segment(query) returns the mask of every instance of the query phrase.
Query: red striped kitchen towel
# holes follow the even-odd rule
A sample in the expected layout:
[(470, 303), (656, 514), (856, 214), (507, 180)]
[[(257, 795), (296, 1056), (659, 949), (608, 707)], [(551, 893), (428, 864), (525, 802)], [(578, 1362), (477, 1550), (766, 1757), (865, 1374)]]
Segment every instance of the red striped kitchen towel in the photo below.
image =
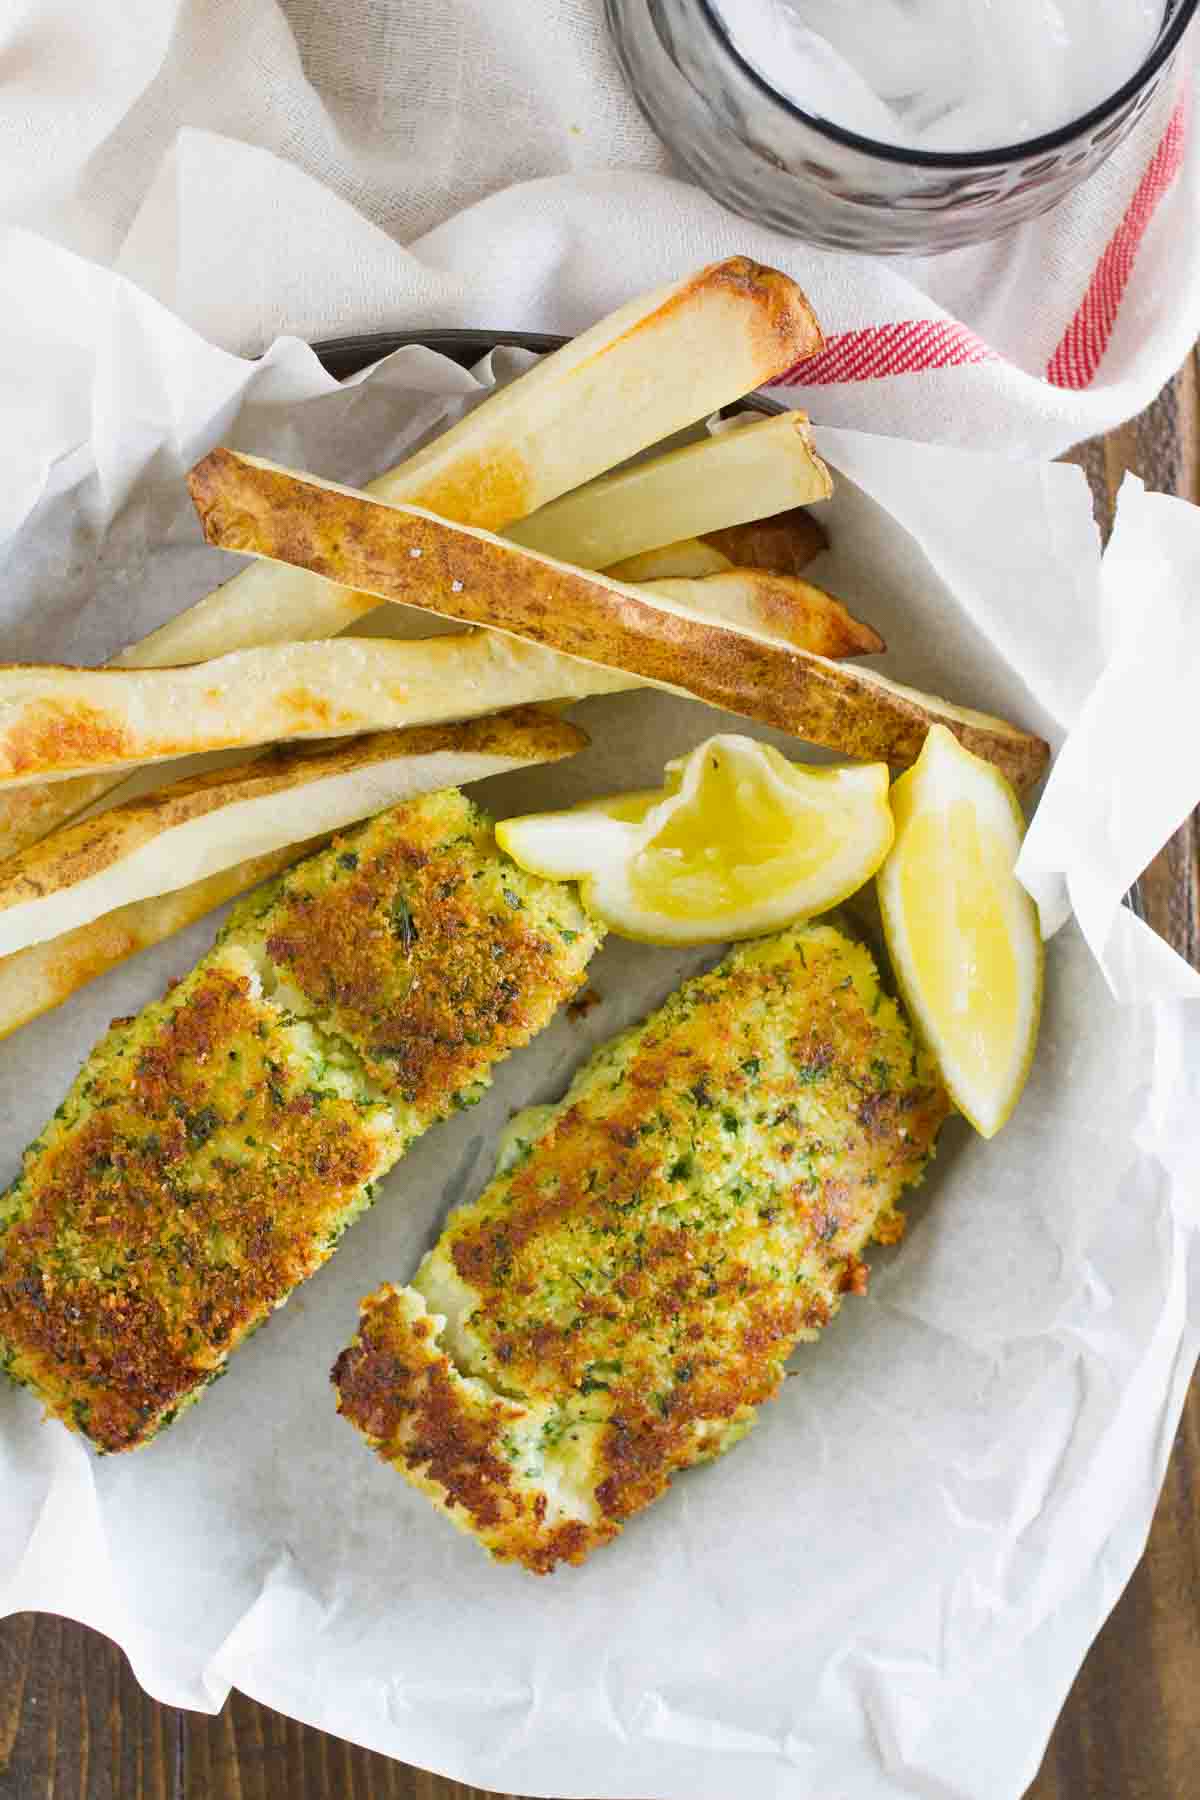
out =
[[(826, 422), (906, 437), (1050, 455), (1139, 411), (1177, 369), (1200, 335), (1200, 135), (1188, 113), (1193, 77), (1186, 45), (1134, 130), (1101, 169), (1050, 213), (988, 244), (928, 259), (884, 259), (822, 251), (728, 212), (684, 180), (636, 107), (605, 34), (600, 0), (546, 7), (535, 0), (452, 0), (447, 6), (368, 7), (374, 26), (335, 31), (321, 0), (164, 0), (151, 32), (113, 5), (71, 10), (74, 56), (67, 104), (52, 19), (60, 0), (33, 0), (21, 55), (0, 85), (0, 214), (87, 258), (114, 266), (224, 348), (252, 354), (283, 332), (315, 338), (373, 329), (456, 325), (576, 332), (634, 293), (740, 250), (792, 272), (808, 290), (828, 338), (823, 354), (787, 376), (778, 391)], [(229, 42), (253, 45), (253, 55), (230, 57)]]

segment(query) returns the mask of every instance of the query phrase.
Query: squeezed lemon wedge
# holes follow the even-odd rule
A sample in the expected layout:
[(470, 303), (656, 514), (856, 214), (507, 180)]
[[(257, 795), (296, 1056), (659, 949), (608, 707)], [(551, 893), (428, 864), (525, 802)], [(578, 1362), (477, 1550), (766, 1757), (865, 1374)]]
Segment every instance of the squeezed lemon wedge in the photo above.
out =
[(996, 768), (964, 749), (948, 729), (932, 726), (917, 763), (892, 786), (891, 802), (896, 828), (895, 844), (876, 880), (885, 934), (895, 976), (916, 1025), (935, 1056), (953, 1102), (983, 1136), (991, 1138), (1011, 1116), (1033, 1061), (1041, 1007), (1044, 955), (1035, 904), (1012, 873), (1026, 827), (1013, 789)]
[(579, 881), (585, 906), (620, 936), (663, 945), (699, 944), (766, 934), (789, 922), (829, 910), (864, 884), (879, 867), (892, 843), (893, 827), (888, 802), (888, 769), (882, 764), (816, 768), (791, 763), (773, 748), (739, 735), (723, 733), (667, 766), (663, 790), (625, 794), (564, 811), (518, 817), (497, 826), (498, 843), (517, 863), (533, 874)]

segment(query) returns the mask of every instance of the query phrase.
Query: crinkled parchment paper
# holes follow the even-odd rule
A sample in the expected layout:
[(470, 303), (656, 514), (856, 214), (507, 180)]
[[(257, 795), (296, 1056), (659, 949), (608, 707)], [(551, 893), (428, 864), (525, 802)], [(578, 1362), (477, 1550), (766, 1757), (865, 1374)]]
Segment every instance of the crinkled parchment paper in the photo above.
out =
[[(1200, 513), (1131, 491), (1104, 572), (1079, 472), (829, 431), (820, 444), (839, 473), (824, 579), (883, 630), (897, 677), (1018, 718), (1066, 745), (1022, 865), (1054, 935), (1040, 1054), (1016, 1119), (990, 1146), (953, 1121), (899, 1248), (874, 1254), (870, 1298), (848, 1304), (735, 1455), (691, 1475), (588, 1566), (541, 1581), (487, 1561), (378, 1461), (336, 1414), (327, 1372), (369, 1287), (407, 1278), (450, 1203), (479, 1189), (509, 1110), (559, 1093), (588, 1049), (656, 1004), (700, 958), (612, 942), (592, 968), (603, 1003), (577, 1023), (562, 1018), (504, 1068), (487, 1102), (430, 1133), (396, 1170), (332, 1262), (234, 1359), (228, 1378), (146, 1451), (99, 1461), (17, 1390), (0, 1390), (0, 1607), (57, 1609), (119, 1640), (144, 1686), (168, 1703), (216, 1710), (231, 1685), (316, 1725), (479, 1785), (526, 1795), (865, 1800), (894, 1795), (1014, 1800), (1030, 1778), (1075, 1671), (1141, 1550), (1197, 1347), (1194, 1255), (1200, 1139), (1200, 981), (1118, 902), (1145, 859), (1199, 796)], [(0, 626), (5, 657), (100, 660), (224, 578), (233, 564), (203, 545), (179, 478), (191, 459), (221, 439), (351, 482), (385, 467), (479, 391), (477, 380), (426, 352), (403, 352), (341, 391), (293, 339), (252, 365), (211, 348), (122, 281), (13, 233), (0, 272), (0, 364), (9, 410), (0, 457)], [(0, 1175), (5, 1181), (109, 1017), (143, 1004), (212, 941), (212, 919), (115, 972), (0, 1047)], [(636, 692), (579, 707), (594, 746), (571, 764), (487, 783), (479, 797), (500, 813), (655, 781), (664, 762), (725, 722), (692, 701)]]

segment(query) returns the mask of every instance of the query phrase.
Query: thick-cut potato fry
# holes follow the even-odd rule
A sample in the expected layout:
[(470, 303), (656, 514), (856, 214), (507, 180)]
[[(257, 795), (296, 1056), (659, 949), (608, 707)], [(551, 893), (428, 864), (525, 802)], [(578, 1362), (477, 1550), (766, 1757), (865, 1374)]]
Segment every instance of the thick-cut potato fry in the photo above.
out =
[(173, 892), (130, 903), (60, 936), (0, 958), (0, 1040), (63, 1003), (83, 986), (140, 952), (179, 932), (230, 899), (264, 881), (320, 847), (324, 839), (310, 838), (232, 867)]
[(105, 773), (0, 791), (0, 863), (39, 841), (111, 790), (122, 777)]
[(298, 565), (390, 600), (420, 607), (516, 636), (715, 704), (851, 755), (904, 767), (916, 760), (931, 722), (945, 722), (967, 747), (996, 765), (1020, 788), (1042, 775), (1050, 754), (1044, 741), (1009, 724), (785, 644), (780, 638), (715, 621), (693, 608), (552, 560), (493, 536), (413, 508), (390, 507), (364, 495), (219, 448), (194, 467), (188, 482), (209, 542)]
[[(50, 784), (33, 792), (50, 794), (60, 778), (82, 765), (120, 771), (179, 756), (288, 739), (325, 738), (475, 717), (532, 702), (576, 699), (645, 685), (636, 677), (497, 632), (467, 631), (427, 639), (355, 638), (267, 646), (181, 669), (127, 670), (0, 665), (0, 783), (8, 784), (0, 799), (19, 797), (32, 780)], [(874, 645), (874, 634), (831, 600), (822, 606), (796, 608), (790, 624), (810, 647), (830, 655), (857, 654)], [(726, 607), (740, 624), (747, 606), (739, 581), (690, 584), (698, 612), (717, 621)]]
[(887, 647), (874, 628), (854, 618), (834, 596), (796, 577), (774, 574), (755, 568), (735, 568), (697, 581), (665, 578), (644, 584), (644, 592), (694, 608), (703, 595), (705, 615), (783, 640), (789, 644), (836, 660), (881, 652)]
[[(499, 530), (640, 451), (758, 387), (821, 348), (822, 337), (808, 301), (789, 276), (737, 256), (630, 302), (530, 369), (401, 465), (371, 483), (368, 492), (385, 501), (423, 506), (451, 519)], [(352, 589), (320, 588), (302, 574), (250, 568), (137, 645), (138, 666), (162, 666), (202, 660), (256, 644), (336, 635), (369, 608), (370, 601)]]
[(20, 665), (0, 666), (0, 781), (16, 785), (86, 770), (122, 768), (205, 751), (294, 739), (330, 738), (466, 719), (548, 699), (569, 699), (636, 686), (636, 681), (612, 669), (595, 667), (499, 633), (474, 631), (416, 640), (342, 638), (265, 646), (179, 669), (98, 670)]
[(642, 552), (606, 568), (605, 573), (614, 579), (639, 584), (661, 579), (700, 578), (737, 568), (761, 570), (781, 575), (798, 576), (829, 543), (822, 525), (800, 506), (741, 525), (716, 530)]
[(734, 566), (766, 569), (778, 574), (798, 576), (828, 545), (828, 537), (820, 521), (801, 507), (794, 507), (784, 511), (704, 533), (703, 541), (707, 547), (727, 556)]
[(603, 571), (612, 579), (637, 585), (650, 583), (660, 579), (705, 579), (714, 575), (727, 573), (735, 567), (733, 560), (701, 538), (691, 537), (640, 553), (613, 564)]
[(605, 475), (509, 526), (505, 534), (512, 542), (586, 568), (602, 569), (658, 544), (671, 543), (828, 498), (833, 489), (829, 471), (813, 449), (807, 415), (791, 411), (716, 435)]
[[(0, 958), (0, 1039), (68, 998), (87, 982), (135, 953), (172, 935), (228, 899), (315, 848), (324, 839), (314, 838), (285, 847), (158, 897), (127, 903), (49, 942), (39, 943)], [(796, 609), (794, 627), (811, 633), (809, 646), (835, 655), (837, 642), (850, 638), (849, 654), (856, 654), (862, 640), (871, 637), (870, 628), (849, 620), (835, 601), (829, 611)], [(353, 740), (341, 747), (300, 753), (312, 767), (321, 758), (354, 762), (361, 740)], [(733, 607), (739, 597), (725, 582), (701, 585), (715, 614), (719, 603)], [(432, 728), (445, 734), (492, 729), (507, 716), (502, 714), (474, 726)], [(288, 763), (283, 754), (254, 765), (268, 780)], [(63, 782), (41, 788), (10, 790), (10, 796), (52, 794)], [(107, 829), (115, 817), (111, 812), (90, 823)], [(237, 772), (228, 769), (214, 773), (214, 783), (229, 779)], [(22, 857), (2, 873), (6, 876), (30, 863)], [(608, 671), (596, 671), (606, 691), (612, 686)], [(81, 779), (113, 784), (112, 774)], [(422, 735), (420, 729), (400, 735), (411, 741)], [(583, 665), (572, 665), (571, 673), (577, 676)], [(60, 845), (67, 832), (51, 841)], [(473, 643), (481, 634), (466, 634)], [(304, 829), (311, 828), (306, 814)]]
[(118, 907), (200, 881), (233, 865), (266, 855), (303, 837), (322, 836), (417, 795), (570, 756), (587, 745), (585, 733), (558, 718), (527, 708), (468, 722), (373, 734), (329, 745), (278, 751), (252, 762), (193, 776), (57, 832), (0, 868), (0, 957), (70, 931)]
[[(415, 456), (376, 479), (366, 490), (390, 501), (419, 503), (456, 520), (495, 528), (505, 525), (763, 384), (822, 347), (821, 333), (803, 292), (789, 277), (744, 258), (735, 256), (626, 304), (489, 398)], [(179, 666), (270, 643), (335, 636), (376, 605), (375, 599), (275, 564), (253, 563), (210, 595), (113, 659), (120, 668)], [(100, 776), (0, 796), (0, 860), (25, 848), (102, 796), (114, 783)]]

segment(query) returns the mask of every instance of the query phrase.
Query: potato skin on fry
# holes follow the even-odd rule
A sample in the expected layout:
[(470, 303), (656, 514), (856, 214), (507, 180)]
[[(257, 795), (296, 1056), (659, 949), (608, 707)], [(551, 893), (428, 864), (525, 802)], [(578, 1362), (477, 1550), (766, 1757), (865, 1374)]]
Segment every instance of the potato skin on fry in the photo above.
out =
[(112, 789), (124, 776), (105, 773), (49, 783), (32, 784), (16, 789), (0, 790), (0, 863), (36, 843)]
[(580, 729), (530, 706), (477, 720), (370, 734), (313, 746), (277, 747), (252, 761), (192, 775), (56, 832), (0, 865), (0, 950), (7, 955), (75, 928), (127, 902), (187, 885), (234, 863), (267, 854), (304, 834), (322, 836), (419, 793), (574, 754), (588, 742)]
[(84, 986), (137, 953), (173, 936), (235, 896), (265, 880), (322, 846), (322, 839), (312, 839), (242, 863), (167, 894), (127, 904), (69, 932), (0, 958), (0, 1040), (66, 1001)]
[(1017, 787), (1026, 787), (1044, 772), (1050, 752), (1044, 741), (1007, 723), (904, 688), (875, 673), (849, 668), (773, 639), (713, 622), (697, 613), (655, 603), (645, 592), (527, 551), (495, 537), (410, 508), (388, 507), (364, 495), (224, 449), (216, 449), (193, 468), (188, 481), (207, 538), (222, 547), (286, 562), (381, 597), (494, 629), (611, 670), (620, 670), (857, 757), (905, 767), (916, 760), (931, 722), (944, 722), (969, 749), (996, 764)]
[(635, 583), (663, 578), (702, 577), (734, 568), (769, 572), (777, 575), (798, 576), (828, 544), (827, 535), (815, 517), (800, 505), (780, 513), (741, 525), (720, 528), (634, 555), (611, 565), (604, 571), (613, 579)]
[(582, 1560), (667, 1489), (675, 1472), (729, 1449), (781, 1385), (785, 1358), (835, 1314), (844, 1294), (866, 1288), (865, 1244), (900, 1236), (902, 1191), (921, 1177), (949, 1102), (895, 1003), (883, 994), (868, 951), (825, 923), (740, 946), (713, 971), (686, 983), (650, 1020), (597, 1052), (558, 1106), (541, 1110), (527, 1130), (516, 1120), (511, 1156), (477, 1200), (456, 1210), (408, 1288), (385, 1286), (364, 1300), (358, 1335), (334, 1365), (339, 1408), (384, 1458), (499, 1560), (515, 1561), (536, 1574)]
[[(808, 300), (791, 278), (742, 256), (708, 265), (616, 310), (511, 385), (497, 390), (461, 422), (368, 486), (384, 500), (415, 502), (465, 522), (500, 528), (726, 403), (770, 381), (822, 347), (823, 338)], [(114, 659), (126, 669), (198, 663), (261, 644), (333, 637), (371, 609), (373, 602), (355, 591), (253, 565)], [(56, 782), (53, 788), (0, 793), (0, 857), (22, 850), (112, 788), (114, 778), (101, 773)], [(603, 399), (607, 430), (596, 431), (595, 412)]]

